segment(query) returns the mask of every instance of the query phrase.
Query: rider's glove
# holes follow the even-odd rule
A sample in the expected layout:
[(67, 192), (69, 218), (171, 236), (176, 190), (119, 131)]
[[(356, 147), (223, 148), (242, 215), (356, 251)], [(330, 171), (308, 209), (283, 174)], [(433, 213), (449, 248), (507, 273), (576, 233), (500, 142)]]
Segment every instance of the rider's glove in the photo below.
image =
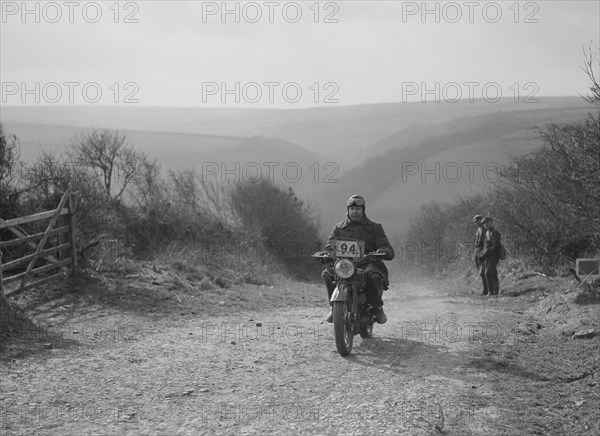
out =
[[(319, 252), (319, 256), (327, 256), (332, 257), (332, 256), (334, 252), (333, 250), (327, 250), (326, 248), (326, 250)], [(326, 264), (327, 262), (331, 261), (331, 259), (326, 257), (319, 257), (317, 260), (318, 262), (322, 264)]]

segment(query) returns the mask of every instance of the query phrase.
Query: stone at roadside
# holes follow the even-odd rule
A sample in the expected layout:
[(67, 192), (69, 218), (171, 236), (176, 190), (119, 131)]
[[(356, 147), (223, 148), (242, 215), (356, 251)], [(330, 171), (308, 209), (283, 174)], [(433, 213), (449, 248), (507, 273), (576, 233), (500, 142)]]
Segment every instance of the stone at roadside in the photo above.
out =
[(587, 330), (579, 332), (577, 332), (573, 334), (572, 339), (589, 339), (594, 337), (597, 333), (592, 329), (591, 330)]

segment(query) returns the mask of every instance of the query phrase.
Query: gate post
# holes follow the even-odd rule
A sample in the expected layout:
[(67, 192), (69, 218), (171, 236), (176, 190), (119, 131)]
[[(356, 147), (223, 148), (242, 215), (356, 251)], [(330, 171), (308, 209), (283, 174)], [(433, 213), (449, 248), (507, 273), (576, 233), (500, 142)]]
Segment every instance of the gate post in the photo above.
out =
[(2, 263), (2, 251), (0, 248), (0, 298), (4, 298), (3, 280)]
[(71, 244), (71, 248), (70, 252), (72, 257), (72, 275), (76, 275), (78, 272), (77, 256), (76, 243), (76, 227), (75, 206), (76, 194), (71, 191), (69, 197), (67, 205), (69, 212), (68, 219), (70, 228), (69, 235), (69, 241)]

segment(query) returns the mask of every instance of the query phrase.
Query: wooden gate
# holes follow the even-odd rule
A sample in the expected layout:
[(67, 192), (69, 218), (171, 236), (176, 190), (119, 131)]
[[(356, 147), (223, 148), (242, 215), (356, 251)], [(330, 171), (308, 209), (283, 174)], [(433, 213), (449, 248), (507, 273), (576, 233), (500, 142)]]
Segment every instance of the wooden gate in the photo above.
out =
[[(0, 241), (0, 293), (6, 296), (11, 296), (45, 283), (61, 278), (65, 278), (75, 273), (77, 268), (77, 260), (75, 246), (75, 226), (74, 203), (70, 187), (63, 195), (57, 208), (53, 210), (8, 220), (0, 219), (0, 230), (7, 229), (16, 237), (10, 240)], [(23, 246), (24, 244), (35, 252), (4, 263), (2, 259), (2, 249), (11, 246)], [(50, 219), (45, 231), (33, 234), (28, 234), (18, 226)], [(58, 236), (57, 242), (49, 248), (44, 248), (52, 236)], [(42, 259), (46, 260), (45, 265), (35, 266)], [(23, 271), (15, 274), (8, 274), (17, 268)], [(22, 270), (25, 264), (27, 264), (26, 271)], [(37, 280), (32, 281), (35, 275)], [(36, 240), (40, 240), (36, 245)]]

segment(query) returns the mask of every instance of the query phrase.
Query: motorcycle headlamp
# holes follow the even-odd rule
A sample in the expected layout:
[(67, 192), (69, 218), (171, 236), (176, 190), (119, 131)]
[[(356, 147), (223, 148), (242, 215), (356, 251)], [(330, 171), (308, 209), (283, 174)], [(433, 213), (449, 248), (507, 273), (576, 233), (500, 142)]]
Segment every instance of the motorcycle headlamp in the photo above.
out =
[(336, 273), (340, 278), (345, 279), (352, 277), (355, 271), (355, 267), (351, 261), (347, 259), (340, 259), (335, 263), (334, 268)]

